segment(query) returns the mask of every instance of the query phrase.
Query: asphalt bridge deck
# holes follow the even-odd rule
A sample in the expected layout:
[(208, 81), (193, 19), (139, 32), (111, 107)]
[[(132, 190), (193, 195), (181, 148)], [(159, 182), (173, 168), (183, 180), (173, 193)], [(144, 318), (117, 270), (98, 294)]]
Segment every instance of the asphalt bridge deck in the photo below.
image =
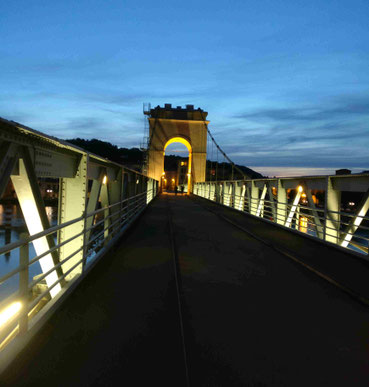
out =
[(179, 282), (183, 330), (190, 386), (367, 386), (369, 381), (369, 309), (349, 297), (343, 292), (264, 244), (251, 237), (203, 208), (199, 201), (177, 196), (162, 195), (153, 202), (143, 215), (110, 254), (97, 265), (0, 379), (0, 385), (17, 385), (88, 386), (94, 385), (159, 386), (186, 386), (186, 376), (183, 343), (172, 250), (168, 231), (168, 205), (171, 213), (180, 274)]

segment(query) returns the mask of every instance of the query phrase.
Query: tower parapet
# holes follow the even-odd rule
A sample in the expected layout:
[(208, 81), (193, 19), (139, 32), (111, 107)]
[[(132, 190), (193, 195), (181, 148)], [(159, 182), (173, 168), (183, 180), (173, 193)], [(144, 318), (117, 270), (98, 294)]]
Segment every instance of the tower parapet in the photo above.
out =
[(170, 104), (164, 104), (164, 107), (157, 106), (149, 111), (144, 113), (151, 118), (170, 119), (181, 120), (202, 121), (206, 120), (208, 113), (200, 108), (194, 109), (194, 105), (188, 105), (184, 108), (181, 106), (174, 107)]

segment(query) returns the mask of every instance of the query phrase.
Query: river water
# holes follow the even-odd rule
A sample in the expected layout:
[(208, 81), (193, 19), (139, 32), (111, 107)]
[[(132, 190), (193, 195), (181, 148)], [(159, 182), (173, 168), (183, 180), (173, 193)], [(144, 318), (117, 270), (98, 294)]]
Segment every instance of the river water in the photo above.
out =
[[(20, 240), (20, 234), (27, 231), (21, 210), (18, 205), (0, 205), (0, 246)], [(19, 266), (19, 249), (15, 249), (8, 254), (0, 255), (0, 277)], [(17, 274), (0, 284), (0, 302), (18, 289), (19, 275)], [(50, 207), (46, 207), (46, 212), (51, 226), (57, 225), (57, 207)], [(29, 280), (31, 281), (33, 277), (41, 273), (41, 268), (38, 261), (29, 267)], [(32, 242), (29, 246), (29, 255), (30, 259), (36, 256)]]

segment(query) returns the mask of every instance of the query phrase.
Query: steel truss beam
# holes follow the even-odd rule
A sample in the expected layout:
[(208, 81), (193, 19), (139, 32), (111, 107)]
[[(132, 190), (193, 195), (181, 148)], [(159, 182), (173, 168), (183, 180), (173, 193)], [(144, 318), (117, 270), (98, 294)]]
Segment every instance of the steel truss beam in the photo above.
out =
[(11, 174), (15, 166), (18, 159), (18, 145), (7, 141), (2, 141), (0, 148), (0, 199), (4, 193), (8, 183)]
[[(28, 148), (24, 146), (19, 150), (21, 150), (19, 162), (19, 174), (11, 176), (12, 182), (18, 198), (25, 220), (30, 235), (38, 233), (50, 228), (50, 225), (46, 213), (45, 207), (34, 170)], [(52, 234), (32, 241), (37, 255), (41, 255), (55, 246), (54, 240)], [(55, 249), (51, 254), (48, 254), (39, 261), (41, 266), (42, 272), (45, 273), (54, 267), (59, 261), (58, 253)], [(62, 275), (62, 271), (59, 267), (57, 270), (52, 272), (45, 278), (46, 282), (49, 287)], [(49, 292), (53, 298), (62, 288), (59, 283)]]
[(369, 208), (369, 190), (368, 190), (362, 199), (360, 204), (359, 205), (357, 213), (356, 212), (355, 217), (351, 218), (351, 220), (343, 233), (343, 234), (340, 240), (340, 245), (344, 247), (348, 246), (352, 238), (359, 227), (361, 223)]
[[(86, 210), (87, 188), (87, 173), (88, 155), (82, 155), (76, 174), (73, 178), (61, 178), (59, 185), (59, 196), (58, 223), (61, 224), (82, 216)], [(83, 257), (84, 235), (83, 233), (68, 243), (60, 247), (60, 259), (62, 260), (66, 258), (76, 251), (79, 250), (72, 258), (62, 265), (63, 272), (66, 272)], [(58, 236), (59, 244), (84, 231), (85, 221), (80, 221), (60, 230)], [(82, 263), (67, 275), (66, 280), (70, 281), (73, 277), (82, 273)]]

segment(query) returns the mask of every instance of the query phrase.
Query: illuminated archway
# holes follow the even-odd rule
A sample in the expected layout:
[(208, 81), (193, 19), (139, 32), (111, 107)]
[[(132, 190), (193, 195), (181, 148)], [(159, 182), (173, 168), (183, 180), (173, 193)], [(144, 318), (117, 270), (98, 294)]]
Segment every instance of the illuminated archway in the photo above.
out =
[(184, 108), (178, 106), (174, 108), (168, 103), (163, 107), (158, 106), (145, 112), (148, 116), (149, 126), (149, 134), (148, 138), (150, 139), (148, 152), (145, 163), (146, 163), (148, 176), (160, 182), (158, 186), (162, 187), (164, 166), (164, 156), (165, 150), (169, 145), (177, 142), (185, 146), (189, 152), (188, 171), (189, 176), (188, 192), (191, 193), (194, 183), (205, 181), (206, 171), (207, 131), (207, 126), (209, 122), (206, 119), (208, 113), (199, 108), (195, 109), (193, 105), (188, 105)]
[[(174, 143), (179, 143), (184, 145), (187, 149), (189, 153), (188, 159), (188, 163), (187, 178), (188, 178), (187, 183), (188, 188), (187, 192), (188, 194), (190, 193), (191, 181), (192, 158), (192, 147), (190, 143), (186, 138), (177, 136), (170, 139), (165, 143), (164, 148), (163, 156), (165, 156), (165, 151), (168, 146)], [(164, 172), (164, 164), (163, 166), (163, 174)]]

